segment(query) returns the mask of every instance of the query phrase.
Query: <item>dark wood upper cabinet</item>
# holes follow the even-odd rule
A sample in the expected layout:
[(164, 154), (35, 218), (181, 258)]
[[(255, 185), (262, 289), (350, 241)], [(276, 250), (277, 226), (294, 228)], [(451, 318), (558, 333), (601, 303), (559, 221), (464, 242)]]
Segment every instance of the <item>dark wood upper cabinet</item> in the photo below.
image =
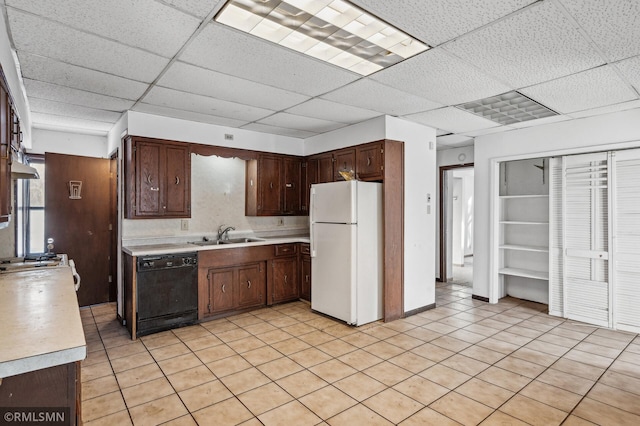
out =
[(355, 174), (356, 168), (356, 152), (355, 148), (349, 148), (335, 151), (333, 155), (334, 159), (334, 163), (333, 167), (334, 173), (333, 181), (341, 181), (345, 180), (340, 174), (340, 172), (348, 172), (353, 171)]
[(260, 154), (256, 160), (248, 160), (246, 166), (246, 184), (245, 215), (250, 216), (264, 216), (297, 215), (303, 214), (301, 208), (302, 202), (301, 183), (302, 175), (301, 170), (303, 162), (303, 158), (273, 154)]
[(11, 152), (12, 130), (12, 123), (11, 102), (9, 94), (4, 85), (4, 77), (2, 76), (2, 83), (0, 86), (0, 224), (9, 222), (11, 215)]
[(320, 155), (313, 157), (317, 159), (318, 165), (317, 181), (313, 183), (325, 183), (334, 181), (334, 161), (333, 154), (331, 152)]
[(384, 161), (384, 141), (380, 141), (358, 146), (356, 149), (356, 163), (357, 179), (365, 181), (375, 181), (383, 179)]
[(150, 138), (142, 138), (130, 136), (125, 139), (125, 153), (126, 217), (131, 219), (136, 218), (191, 218), (190, 201), (190, 152), (189, 145), (184, 143), (164, 141)]

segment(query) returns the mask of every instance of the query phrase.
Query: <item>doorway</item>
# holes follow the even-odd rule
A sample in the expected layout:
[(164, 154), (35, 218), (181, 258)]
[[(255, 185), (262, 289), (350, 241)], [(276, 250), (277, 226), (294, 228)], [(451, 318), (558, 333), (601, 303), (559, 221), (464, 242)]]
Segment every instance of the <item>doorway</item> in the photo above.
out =
[(439, 270), (440, 282), (449, 282), (471, 286), (473, 275), (473, 238), (474, 216), (474, 172), (473, 163), (468, 164), (445, 166), (440, 167), (439, 241)]

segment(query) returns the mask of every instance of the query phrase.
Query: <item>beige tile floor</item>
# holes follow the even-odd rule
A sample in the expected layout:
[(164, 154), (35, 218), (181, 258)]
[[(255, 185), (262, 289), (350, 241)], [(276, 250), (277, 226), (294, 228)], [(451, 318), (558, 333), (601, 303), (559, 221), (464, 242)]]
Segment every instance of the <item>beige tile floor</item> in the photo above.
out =
[(471, 299), (469, 286), (437, 284), (437, 308), (392, 323), (375, 323), (355, 329), (311, 312), (307, 303), (295, 302), (131, 340), (115, 319), (115, 304), (100, 305), (81, 310), (88, 346), (88, 356), (82, 365), (82, 415), (86, 425), (140, 425), (163, 424), (186, 425), (367, 425), (474, 425), (537, 425), (640, 424), (640, 339), (637, 335), (598, 328), (545, 315), (546, 306), (507, 298), (495, 306)]

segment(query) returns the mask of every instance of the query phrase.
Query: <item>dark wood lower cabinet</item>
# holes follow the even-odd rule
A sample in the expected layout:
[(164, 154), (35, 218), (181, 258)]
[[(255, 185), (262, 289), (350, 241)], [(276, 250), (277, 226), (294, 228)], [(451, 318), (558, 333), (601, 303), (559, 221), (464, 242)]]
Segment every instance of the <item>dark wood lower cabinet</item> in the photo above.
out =
[(203, 318), (223, 312), (248, 308), (265, 304), (265, 261), (235, 267), (213, 268), (207, 270), (207, 281), (200, 286), (199, 298), (205, 298), (205, 303), (200, 303), (205, 309), (198, 315)]
[(311, 302), (311, 265), (310, 248), (310, 244), (306, 243), (300, 243), (300, 299), (305, 300)]
[(289, 257), (277, 258), (272, 261), (273, 282), (271, 303), (279, 303), (292, 300), (299, 299), (298, 269), (298, 260), (297, 256), (293, 256)]
[[(55, 414), (64, 411), (64, 422), (48, 423), (41, 421), (42, 424), (53, 424), (76, 425), (82, 424), (81, 419), (81, 381), (80, 377), (81, 363), (77, 362), (70, 363), (3, 378), (0, 384), (0, 409), (3, 415), (7, 412), (18, 412), (37, 417), (41, 415), (50, 415), (52, 419), (58, 420)], [(30, 412), (29, 407), (38, 409)], [(61, 407), (62, 411), (54, 410)]]

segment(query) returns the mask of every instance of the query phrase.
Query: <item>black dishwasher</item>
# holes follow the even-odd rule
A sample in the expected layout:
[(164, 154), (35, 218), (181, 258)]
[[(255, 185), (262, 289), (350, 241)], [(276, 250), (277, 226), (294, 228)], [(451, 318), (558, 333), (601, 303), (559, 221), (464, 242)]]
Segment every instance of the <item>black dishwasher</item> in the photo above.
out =
[(197, 319), (197, 252), (181, 254), (171, 254), (156, 256), (143, 256), (138, 258), (137, 265), (137, 317), (136, 325), (137, 335), (141, 336), (165, 330), (195, 323)]

